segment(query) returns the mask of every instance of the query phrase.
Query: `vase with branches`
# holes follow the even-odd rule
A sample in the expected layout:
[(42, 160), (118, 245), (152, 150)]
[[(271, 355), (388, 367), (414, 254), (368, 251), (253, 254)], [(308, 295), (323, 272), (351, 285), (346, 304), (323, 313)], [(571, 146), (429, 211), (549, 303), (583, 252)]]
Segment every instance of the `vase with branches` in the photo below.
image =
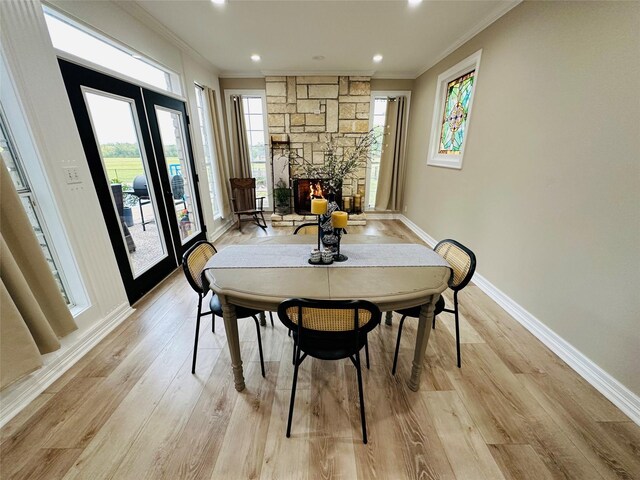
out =
[(322, 179), (327, 183), (323, 185), (329, 189), (328, 194), (336, 193), (346, 179), (357, 178), (358, 170), (366, 167), (371, 148), (377, 144), (379, 134), (372, 129), (357, 140), (354, 147), (340, 147), (329, 134), (323, 148), (324, 164), (316, 164), (301, 157), (293, 158), (291, 164), (306, 178)]

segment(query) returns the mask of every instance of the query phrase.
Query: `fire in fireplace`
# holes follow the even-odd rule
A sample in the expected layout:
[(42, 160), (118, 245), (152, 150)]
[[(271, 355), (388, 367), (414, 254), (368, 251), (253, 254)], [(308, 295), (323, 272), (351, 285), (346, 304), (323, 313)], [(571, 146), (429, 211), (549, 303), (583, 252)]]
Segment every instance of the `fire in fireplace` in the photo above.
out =
[[(328, 181), (321, 179), (294, 179), (293, 182), (294, 211), (300, 215), (311, 215), (311, 200), (314, 198), (327, 198), (325, 183)], [(340, 207), (342, 204), (342, 193), (340, 189), (335, 196), (335, 200)]]

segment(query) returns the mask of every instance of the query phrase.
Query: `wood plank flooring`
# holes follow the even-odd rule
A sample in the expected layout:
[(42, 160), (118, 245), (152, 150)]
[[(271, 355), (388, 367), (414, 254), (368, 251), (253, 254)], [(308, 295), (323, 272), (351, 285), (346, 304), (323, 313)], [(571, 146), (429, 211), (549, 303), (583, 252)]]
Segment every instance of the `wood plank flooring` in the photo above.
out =
[[(261, 377), (254, 324), (241, 321), (240, 334), (247, 389), (239, 394), (234, 388), (223, 323), (219, 318), (213, 335), (210, 320), (202, 325), (196, 376), (189, 373), (197, 299), (179, 269), (135, 306), (137, 311), (0, 431), (0, 478), (7, 479), (416, 479), (500, 480), (523, 479), (640, 479), (640, 429), (471, 283), (460, 295), (463, 367), (456, 368), (452, 315), (442, 313), (429, 341), (420, 393), (411, 392), (406, 385), (411, 363), (416, 321), (406, 320), (396, 378), (390, 374), (399, 319), (374, 331), (370, 339), (371, 369), (363, 371), (369, 444), (362, 445), (355, 368), (348, 362), (325, 362), (309, 359), (301, 365), (291, 438), (284, 437), (293, 369), (290, 358), (292, 343), (281, 323), (262, 327), (266, 378)], [(421, 242), (398, 221), (370, 221), (366, 227), (350, 227), (349, 233), (390, 235)], [(217, 244), (241, 243), (256, 236), (290, 234), (287, 228), (264, 231), (246, 224), (242, 233), (232, 229)]]

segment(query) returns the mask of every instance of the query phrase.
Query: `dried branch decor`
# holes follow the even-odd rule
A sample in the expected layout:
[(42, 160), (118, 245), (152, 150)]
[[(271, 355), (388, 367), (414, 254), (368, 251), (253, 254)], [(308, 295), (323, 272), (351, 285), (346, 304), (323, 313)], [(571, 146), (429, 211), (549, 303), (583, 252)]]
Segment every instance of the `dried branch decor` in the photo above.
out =
[(344, 179), (356, 177), (356, 172), (361, 168), (366, 168), (371, 148), (377, 144), (379, 135), (374, 130), (370, 130), (367, 134), (360, 137), (354, 147), (346, 147), (338, 146), (330, 136), (324, 144), (324, 164), (315, 164), (301, 157), (293, 158), (291, 164), (300, 173), (295, 176), (301, 178), (313, 178), (327, 180), (331, 193), (336, 192), (342, 185)]

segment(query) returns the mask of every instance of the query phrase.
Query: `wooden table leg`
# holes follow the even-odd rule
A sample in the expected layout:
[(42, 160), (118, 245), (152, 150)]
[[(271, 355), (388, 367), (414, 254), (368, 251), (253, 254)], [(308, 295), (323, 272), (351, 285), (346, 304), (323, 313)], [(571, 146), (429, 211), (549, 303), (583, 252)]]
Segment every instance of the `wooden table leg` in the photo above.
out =
[(225, 331), (230, 354), (231, 361), (234, 378), (235, 390), (240, 391), (244, 390), (245, 386), (239, 340), (238, 325), (235, 306), (227, 301), (226, 297), (222, 295), (218, 295), (223, 309), (223, 318), (225, 326)]
[(393, 312), (391, 311), (387, 311), (386, 313), (385, 320), (385, 324), (389, 326), (393, 325), (392, 324), (392, 318)]
[(428, 343), (436, 303), (440, 295), (436, 294), (431, 296), (429, 303), (425, 304), (421, 308), (416, 338), (416, 342), (412, 367), (411, 376), (408, 382), (409, 388), (413, 391), (419, 391), (420, 380), (426, 348)]

